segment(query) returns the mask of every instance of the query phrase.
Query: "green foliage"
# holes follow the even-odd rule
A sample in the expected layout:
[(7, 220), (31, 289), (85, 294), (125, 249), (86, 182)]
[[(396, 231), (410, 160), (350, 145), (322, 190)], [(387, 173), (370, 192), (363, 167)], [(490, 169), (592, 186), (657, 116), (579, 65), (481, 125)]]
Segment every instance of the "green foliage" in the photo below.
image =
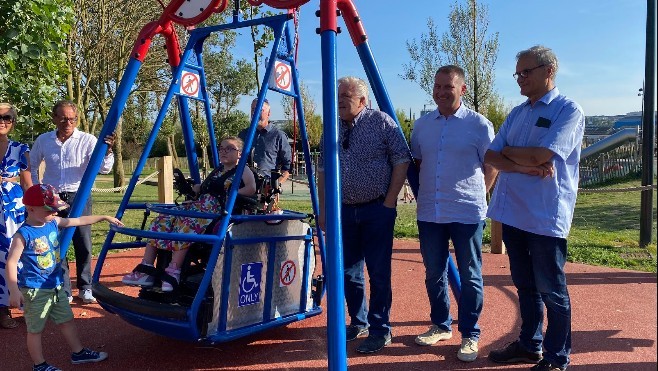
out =
[(401, 127), (407, 142), (410, 142), (412, 126), (413, 124), (411, 117), (407, 117), (407, 116), (406, 112), (402, 109), (396, 109), (395, 111), (396, 117), (398, 122)]
[(495, 66), (498, 49), (498, 33), (488, 34), (488, 8), (474, 0), (467, 0), (467, 7), (463, 7), (456, 1), (451, 8), (449, 19), (449, 31), (445, 33), (439, 39), (437, 26), (431, 16), (427, 22), (427, 34), (422, 34), (419, 43), (415, 39), (407, 42), (407, 49), (410, 55), (410, 63), (403, 65), (403, 73), (399, 76), (404, 79), (416, 82), (429, 96), (428, 102), (431, 102), (434, 76), (439, 67), (446, 64), (458, 65), (465, 70), (467, 90), (463, 98), (464, 102), (471, 108), (480, 113), (489, 100), (493, 98)]
[(218, 141), (222, 138), (228, 136), (238, 136), (239, 132), (243, 129), (249, 126), (250, 118), (247, 114), (243, 112), (238, 110), (233, 110), (227, 117), (221, 118), (214, 117), (215, 133)]
[(66, 37), (71, 28), (73, 12), (71, 0), (13, 0), (0, 2), (0, 87), (0, 101), (7, 101), (15, 105), (19, 111), (19, 124), (14, 135), (20, 140), (31, 142), (33, 132), (39, 133), (45, 131), (46, 125), (50, 124), (50, 111), (57, 94), (57, 89), (63, 82), (68, 71), (66, 55)]
[[(303, 108), (304, 120), (306, 127), (307, 134), (309, 145), (311, 149), (318, 149), (322, 133), (322, 117), (316, 113), (316, 108), (317, 106), (314, 98), (311, 94), (307, 85), (302, 81), (300, 84), (300, 91)], [(290, 124), (284, 128), (290, 138), (292, 138), (293, 129), (291, 125), (293, 121), (293, 115), (295, 118), (299, 117), (299, 113), (293, 109), (293, 105), (294, 101), (292, 97), (287, 96), (283, 96), (282, 103), (284, 117), (288, 120)]]
[(494, 127), (494, 131), (497, 132), (502, 125), (512, 108), (508, 105), (506, 105), (502, 97), (495, 93), (493, 93), (491, 98), (486, 103), (482, 112), (492, 123)]

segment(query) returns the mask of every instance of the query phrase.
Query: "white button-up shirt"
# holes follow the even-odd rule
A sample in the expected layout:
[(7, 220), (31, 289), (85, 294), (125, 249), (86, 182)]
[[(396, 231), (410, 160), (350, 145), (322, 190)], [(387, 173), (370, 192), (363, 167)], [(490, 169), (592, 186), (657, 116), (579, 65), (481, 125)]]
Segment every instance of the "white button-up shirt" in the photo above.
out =
[[(57, 138), (56, 130), (39, 135), (33, 145), (30, 154), (30, 161), (33, 184), (42, 183), (51, 184), (60, 192), (77, 192), (82, 178), (90, 160), (92, 153), (97, 142), (97, 138), (93, 135), (80, 131), (76, 128), (71, 136), (63, 143)], [(110, 153), (104, 157), (100, 170), (100, 174), (107, 174), (111, 171), (114, 161), (114, 154)], [(39, 164), (45, 160), (45, 169), (41, 183), (38, 177)]]

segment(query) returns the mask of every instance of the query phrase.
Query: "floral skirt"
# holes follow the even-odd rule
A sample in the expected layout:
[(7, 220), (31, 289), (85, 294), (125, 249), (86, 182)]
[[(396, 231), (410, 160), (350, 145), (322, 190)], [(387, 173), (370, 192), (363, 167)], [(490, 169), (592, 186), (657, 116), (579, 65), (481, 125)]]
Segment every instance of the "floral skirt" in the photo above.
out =
[[(196, 218), (163, 214), (159, 214), (153, 221), (150, 227), (150, 231), (158, 232), (177, 233), (188, 233), (203, 234), (207, 226), (211, 223), (211, 219)], [(221, 206), (218, 198), (208, 194), (204, 194), (196, 201), (176, 206), (175, 209), (180, 210), (193, 211), (218, 214), (221, 210)], [(173, 251), (177, 251), (186, 249), (191, 245), (191, 241), (159, 240), (149, 240), (148, 245), (164, 250)]]

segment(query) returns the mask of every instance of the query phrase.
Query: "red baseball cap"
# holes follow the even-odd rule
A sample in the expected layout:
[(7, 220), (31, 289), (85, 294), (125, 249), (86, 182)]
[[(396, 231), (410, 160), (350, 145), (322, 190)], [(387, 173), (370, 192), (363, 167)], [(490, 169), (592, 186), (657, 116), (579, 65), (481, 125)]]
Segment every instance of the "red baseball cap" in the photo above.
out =
[(23, 205), (37, 207), (41, 206), (51, 211), (61, 211), (69, 207), (69, 205), (60, 199), (54, 187), (48, 184), (38, 184), (32, 186), (24, 193), (23, 200)]

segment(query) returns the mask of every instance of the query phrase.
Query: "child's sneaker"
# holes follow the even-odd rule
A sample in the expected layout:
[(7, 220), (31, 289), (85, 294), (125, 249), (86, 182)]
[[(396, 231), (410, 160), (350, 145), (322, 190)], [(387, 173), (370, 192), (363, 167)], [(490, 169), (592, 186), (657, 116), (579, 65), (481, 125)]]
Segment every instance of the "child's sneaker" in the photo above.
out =
[(62, 370), (45, 362), (42, 363), (38, 365), (33, 365), (33, 371), (62, 371)]
[(107, 352), (99, 352), (91, 350), (87, 348), (83, 348), (80, 352), (71, 354), (71, 360), (72, 364), (76, 364), (91, 363), (99, 362), (105, 360), (108, 356)]
[(122, 282), (127, 285), (145, 287), (152, 287), (154, 284), (154, 277), (144, 273), (134, 271), (127, 275), (122, 278)]
[[(165, 273), (170, 276), (171, 276), (177, 281), (175, 282), (179, 282), (180, 278), (180, 273), (181, 273), (180, 269), (178, 269), (175, 263), (174, 263), (165, 269)], [(169, 292), (173, 291), (173, 287), (170, 283), (163, 280), (161, 290), (164, 292)]]

